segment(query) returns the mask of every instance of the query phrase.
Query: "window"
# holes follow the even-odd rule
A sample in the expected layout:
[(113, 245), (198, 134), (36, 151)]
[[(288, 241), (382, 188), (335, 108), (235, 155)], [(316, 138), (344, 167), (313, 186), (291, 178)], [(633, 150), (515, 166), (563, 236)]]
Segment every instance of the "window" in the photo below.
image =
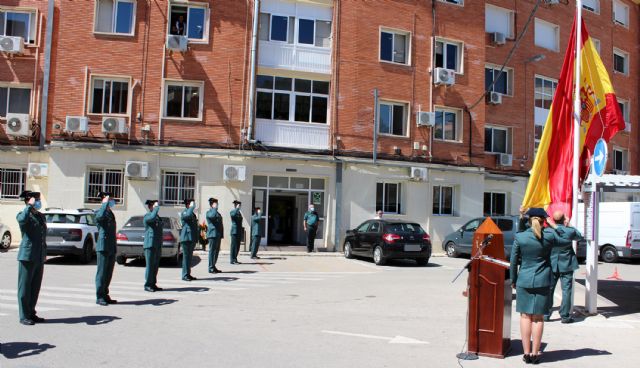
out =
[(382, 209), (383, 213), (397, 214), (401, 214), (401, 183), (377, 183), (376, 192), (376, 209)]
[(0, 117), (6, 117), (7, 113), (24, 114), (30, 114), (31, 96), (31, 88), (19, 87), (15, 87), (8, 85), (0, 85)]
[(469, 222), (462, 227), (462, 230), (466, 232), (475, 232), (478, 228), (479, 227), (481, 222), (480, 219), (474, 219)]
[(380, 59), (382, 60), (400, 64), (409, 64), (409, 48), (410, 34), (408, 33), (383, 30), (380, 34)]
[(329, 81), (320, 81), (263, 75), (257, 75), (256, 118), (263, 119), (327, 124), (329, 85)]
[(161, 203), (164, 205), (182, 205), (184, 200), (195, 198), (195, 184), (196, 174), (192, 172), (170, 171), (162, 171), (161, 192)]
[(627, 173), (628, 171), (628, 151), (624, 149), (614, 148), (613, 151), (614, 160), (613, 161), (613, 167), (616, 172), (620, 172)]
[(613, 52), (614, 64), (614, 70), (615, 72), (627, 75), (629, 68), (629, 54), (624, 51), (614, 48)]
[(379, 102), (378, 121), (378, 133), (400, 136), (407, 136), (407, 120), (408, 104), (403, 103), (387, 102)]
[(599, 53), (597, 54), (601, 54), (601, 44), (600, 40), (592, 37), (590, 37), (596, 50)]
[(436, 40), (435, 45), (435, 66), (438, 68), (443, 68), (452, 70), (458, 73), (462, 73), (462, 52), (463, 48), (462, 43), (452, 41), (440, 40)]
[(94, 32), (101, 33), (127, 35), (134, 35), (135, 14), (136, 2), (133, 0), (97, 0), (96, 4), (94, 26)]
[(613, 20), (615, 24), (621, 25), (627, 27), (629, 26), (629, 7), (620, 1), (614, 0), (613, 3)]
[(549, 50), (555, 51), (559, 51), (559, 26), (536, 18), (535, 21), (535, 45)]
[(126, 114), (128, 111), (129, 79), (117, 79), (98, 77), (92, 77), (91, 82), (91, 93), (89, 106), (91, 114)]
[(502, 216), (506, 215), (506, 194), (504, 193), (484, 192), (484, 216)]
[(119, 204), (123, 203), (123, 193), (124, 173), (124, 169), (100, 168), (88, 168), (87, 189), (85, 195), (85, 203), (100, 203), (102, 199), (98, 197), (98, 193), (103, 192), (113, 193), (111, 199), (113, 199)]
[(203, 82), (165, 81), (165, 100), (164, 117), (169, 118), (186, 119), (201, 120), (203, 107)]
[(187, 36), (188, 39), (192, 41), (208, 41), (209, 10), (206, 3), (188, 3), (186, 4), (172, 4), (171, 7), (170, 16), (169, 33), (173, 35), (178, 35)]
[(435, 115), (434, 139), (450, 141), (460, 141), (460, 125), (462, 121), (462, 114), (460, 110), (437, 108), (435, 108)]
[(508, 38), (514, 38), (514, 12), (508, 9), (503, 8), (490, 5), (485, 5), (485, 32), (491, 33), (496, 32), (502, 33)]
[[(320, 47), (326, 48), (331, 46), (331, 21), (315, 19), (296, 18), (292, 16), (277, 15), (268, 13), (260, 13), (259, 20), (259, 39), (263, 41), (273, 41), (290, 43), (291, 44), (296, 43), (302, 45)], [(296, 23), (297, 25), (297, 35), (296, 32)]]
[(536, 76), (534, 84), (534, 104), (535, 108), (534, 115), (534, 149), (536, 151), (542, 137), (543, 131), (557, 86), (557, 81), (541, 76)]
[(26, 176), (26, 169), (22, 168), (0, 168), (0, 199), (11, 199), (18, 200), (21, 193), (25, 190)]
[(485, 152), (494, 153), (507, 153), (511, 152), (511, 146), (510, 142), (512, 137), (508, 128), (490, 127), (485, 127)]
[(4, 9), (0, 9), (0, 36), (7, 36), (22, 37), (25, 43), (30, 44), (35, 44), (37, 32), (36, 21), (37, 19), (35, 11), (16, 11)]
[(509, 68), (504, 68), (501, 74), (500, 71), (500, 67), (489, 65), (485, 67), (485, 89), (493, 92), (497, 92), (503, 95), (507, 95), (511, 96), (513, 94), (512, 90), (513, 80), (513, 70)]
[(582, 8), (595, 13), (599, 14), (600, 10), (600, 1), (598, 0), (583, 0), (582, 3)]
[(625, 123), (629, 123), (630, 121), (630, 116), (629, 101), (621, 99), (618, 99), (618, 103), (623, 115)]
[(432, 213), (435, 215), (453, 215), (453, 202), (454, 188), (451, 186), (433, 186), (433, 206)]

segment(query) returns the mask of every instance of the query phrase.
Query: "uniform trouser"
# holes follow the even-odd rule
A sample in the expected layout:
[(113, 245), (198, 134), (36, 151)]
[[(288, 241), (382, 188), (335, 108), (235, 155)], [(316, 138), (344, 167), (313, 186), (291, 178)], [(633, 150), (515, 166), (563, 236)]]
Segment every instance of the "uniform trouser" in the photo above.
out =
[(261, 238), (260, 236), (253, 236), (251, 242), (251, 257), (257, 257), (258, 249), (260, 244)]
[(209, 251), (208, 262), (208, 270), (212, 272), (215, 268), (218, 258), (220, 249), (221, 237), (214, 237), (212, 238), (208, 238)]
[(36, 314), (35, 306), (36, 306), (41, 286), (43, 275), (44, 266), (42, 263), (27, 261), (19, 261), (18, 278), (18, 290), (17, 294), (18, 298), (19, 314), (20, 320), (29, 319), (33, 318)]
[(97, 252), (97, 270), (95, 282), (96, 282), (96, 296), (98, 300), (106, 300), (109, 296), (109, 286), (112, 278), (115, 262), (115, 253), (108, 253), (101, 251)]
[(309, 251), (313, 251), (314, 249), (315, 240), (317, 231), (317, 227), (315, 226), (308, 226), (307, 229), (307, 250)]
[(191, 266), (193, 253), (195, 245), (195, 242), (188, 241), (190, 242), (181, 242), (182, 252), (183, 250), (182, 271), (182, 278), (184, 278), (191, 275)]
[(240, 234), (233, 234), (231, 235), (230, 258), (230, 262), (237, 262), (237, 258), (239, 251), (240, 242), (241, 236)]
[(548, 313), (544, 316), (547, 317), (551, 315), (551, 308), (553, 307), (554, 293), (557, 282), (560, 280), (562, 291), (562, 300), (560, 308), (559, 313), (562, 319), (567, 319), (571, 317), (571, 310), (572, 296), (573, 292), (572, 287), (573, 271), (568, 272), (553, 272), (552, 275), (553, 276), (552, 283), (550, 287), (549, 301), (548, 304)]
[(161, 256), (162, 253), (161, 248), (152, 247), (144, 249), (145, 259), (146, 264), (145, 277), (145, 287), (157, 287), (157, 277)]

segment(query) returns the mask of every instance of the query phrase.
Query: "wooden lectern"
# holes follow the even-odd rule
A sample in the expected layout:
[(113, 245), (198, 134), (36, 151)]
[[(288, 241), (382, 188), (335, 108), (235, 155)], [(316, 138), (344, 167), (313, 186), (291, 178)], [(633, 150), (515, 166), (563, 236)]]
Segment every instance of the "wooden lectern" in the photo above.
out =
[[(512, 292), (511, 283), (508, 277), (509, 263), (505, 261), (503, 233), (491, 219), (487, 218), (475, 232), (472, 247), (472, 258), (470, 264), (468, 301), (469, 305), (468, 326), (468, 353), (475, 353), (479, 355), (498, 358), (504, 358), (511, 346), (511, 314)], [(486, 241), (486, 246), (482, 250), (482, 244)], [(494, 238), (486, 239), (491, 233)]]

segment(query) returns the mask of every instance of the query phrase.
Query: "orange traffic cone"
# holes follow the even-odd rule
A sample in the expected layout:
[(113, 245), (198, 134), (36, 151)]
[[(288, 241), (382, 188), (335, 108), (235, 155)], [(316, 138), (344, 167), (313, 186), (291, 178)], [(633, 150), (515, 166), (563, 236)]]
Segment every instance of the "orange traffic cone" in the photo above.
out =
[(621, 281), (623, 280), (619, 275), (618, 271), (617, 266), (616, 266), (612, 275), (613, 276), (607, 277), (607, 280), (616, 280)]

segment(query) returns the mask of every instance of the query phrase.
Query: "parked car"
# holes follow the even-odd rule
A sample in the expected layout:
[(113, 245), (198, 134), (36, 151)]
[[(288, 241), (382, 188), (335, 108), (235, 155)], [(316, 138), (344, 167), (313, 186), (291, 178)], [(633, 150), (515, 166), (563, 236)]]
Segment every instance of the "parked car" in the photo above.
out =
[[(121, 265), (125, 264), (128, 258), (144, 258), (144, 254), (143, 245), (145, 232), (143, 220), (143, 216), (132, 216), (117, 233), (117, 249), (116, 262)], [(177, 265), (179, 265), (182, 254), (179, 244), (179, 240), (180, 224), (177, 218), (167, 217), (162, 217), (163, 223), (163, 231), (162, 258), (170, 258)]]
[(12, 236), (10, 231), (8, 227), (0, 222), (0, 249), (9, 249), (11, 245), (12, 240)]
[(95, 252), (95, 239), (97, 239), (98, 231), (93, 210), (87, 209), (68, 210), (56, 208), (48, 208), (43, 212), (47, 222), (47, 255), (61, 255), (65, 256), (70, 255), (78, 257), (82, 263), (89, 263), (92, 259)]
[(430, 237), (428, 233), (423, 230), (419, 224), (411, 222), (390, 220), (368, 220), (352, 230), (347, 231), (343, 249), (346, 258), (357, 256), (372, 258), (376, 265), (382, 265), (391, 259), (413, 259), (421, 266), (427, 265), (432, 252)]
[[(457, 257), (461, 255), (471, 255), (473, 237), (476, 230), (484, 221), (487, 217), (482, 217), (473, 219), (454, 232), (446, 236), (441, 244), (448, 257)], [(514, 240), (515, 235), (519, 230), (519, 216), (491, 216), (492, 219), (503, 233), (505, 258), (509, 259)], [(577, 258), (581, 263), (586, 257), (586, 242), (582, 241), (578, 243), (577, 254)]]

